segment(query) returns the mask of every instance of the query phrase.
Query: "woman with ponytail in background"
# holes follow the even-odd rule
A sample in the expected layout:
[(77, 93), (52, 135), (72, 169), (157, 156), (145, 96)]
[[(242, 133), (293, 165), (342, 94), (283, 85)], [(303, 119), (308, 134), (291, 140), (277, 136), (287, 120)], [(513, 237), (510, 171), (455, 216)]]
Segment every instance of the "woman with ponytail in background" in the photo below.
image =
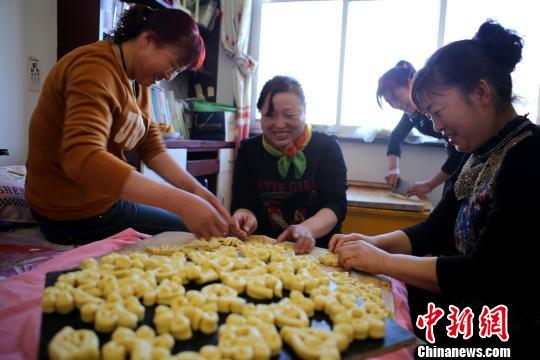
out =
[[(205, 57), (205, 48), (196, 23), (191, 16), (180, 10), (172, 9), (153, 10), (144, 6), (134, 6), (123, 14), (110, 40), (100, 41), (80, 47), (67, 54), (51, 69), (30, 122), (29, 137), (28, 172), (26, 186), (26, 196), (33, 214), (46, 238), (52, 242), (66, 244), (82, 244), (108, 237), (130, 227), (143, 233), (156, 234), (165, 231), (189, 230), (199, 237), (222, 236), (228, 232), (229, 215), (216, 198), (183, 169), (167, 154), (158, 128), (151, 118), (151, 100), (149, 86), (161, 80), (170, 80), (185, 69), (199, 69)], [(125, 152), (135, 150), (144, 163), (171, 184), (160, 184), (142, 175), (126, 162)]]
[[(404, 111), (403, 116), (392, 132), (388, 141), (387, 154), (389, 161), (389, 167), (385, 179), (394, 190), (398, 185), (400, 175), (399, 160), (401, 153), (401, 146), (409, 132), (415, 127), (422, 134), (440, 139), (445, 137), (434, 129), (432, 121), (424, 114), (418, 112), (410, 97), (410, 87), (412, 79), (416, 71), (412, 64), (404, 60), (400, 60), (395, 67), (391, 68), (380, 77), (377, 90), (377, 102), (382, 108), (382, 98), (393, 108)], [(438, 173), (429, 179), (415, 182), (408, 190), (407, 196), (418, 195), (428, 193), (441, 184), (447, 181), (460, 164), (463, 155), (454, 148), (446, 143), (448, 157)], [(450, 184), (446, 183), (443, 193)]]
[[(431, 117), (436, 130), (442, 133), (456, 149), (467, 154), (463, 163), (453, 177), (453, 183), (429, 217), (422, 223), (402, 230), (376, 236), (366, 236), (359, 234), (337, 235), (332, 238), (329, 249), (338, 253), (341, 264), (348, 268), (358, 268), (371, 273), (383, 273), (409, 284), (409, 299), (412, 321), (417, 324), (417, 335), (425, 338), (426, 330), (417, 316), (427, 314), (429, 302), (442, 309), (445, 315), (435, 327), (435, 346), (510, 347), (512, 357), (521, 358), (517, 353), (528, 354), (535, 350), (540, 322), (540, 315), (537, 298), (533, 294), (532, 275), (538, 273), (538, 256), (540, 248), (537, 211), (532, 211), (540, 201), (540, 168), (537, 164), (540, 157), (540, 129), (524, 115), (518, 115), (512, 104), (513, 97), (511, 73), (521, 59), (523, 40), (515, 33), (492, 21), (483, 23), (472, 39), (453, 42), (435, 52), (412, 80), (411, 96), (417, 109)], [(462, 313), (468, 306), (475, 318), (470, 321), (472, 338), (467, 340), (458, 330), (454, 339), (447, 332), (451, 304)]]

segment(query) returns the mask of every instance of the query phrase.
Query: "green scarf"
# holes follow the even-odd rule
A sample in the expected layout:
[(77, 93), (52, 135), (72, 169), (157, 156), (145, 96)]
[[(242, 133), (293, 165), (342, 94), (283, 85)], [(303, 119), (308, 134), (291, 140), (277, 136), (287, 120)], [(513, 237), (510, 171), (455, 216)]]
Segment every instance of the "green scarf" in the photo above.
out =
[(306, 169), (307, 163), (303, 150), (307, 145), (311, 138), (312, 132), (310, 124), (306, 124), (302, 134), (295, 142), (290, 144), (282, 151), (269, 144), (264, 136), (262, 140), (264, 149), (270, 154), (279, 158), (278, 163), (278, 171), (283, 178), (287, 177), (291, 163), (293, 164), (295, 172), (295, 178), (298, 179), (302, 177)]

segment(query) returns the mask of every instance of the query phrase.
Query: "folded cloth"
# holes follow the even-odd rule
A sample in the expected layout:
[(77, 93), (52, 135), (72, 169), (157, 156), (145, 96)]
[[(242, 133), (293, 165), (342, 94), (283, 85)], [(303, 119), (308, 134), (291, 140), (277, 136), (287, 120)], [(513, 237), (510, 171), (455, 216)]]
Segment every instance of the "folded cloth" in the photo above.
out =
[(40, 333), (42, 308), (41, 301), (46, 272), (66, 270), (78, 266), (82, 259), (89, 257), (98, 257), (137, 242), (150, 236), (135, 231), (131, 229), (127, 229), (118, 234), (103, 240), (94, 242), (65, 252), (42, 264), (30, 271), (10, 277), (0, 282), (0, 359), (25, 359), (32, 360), (37, 358)]

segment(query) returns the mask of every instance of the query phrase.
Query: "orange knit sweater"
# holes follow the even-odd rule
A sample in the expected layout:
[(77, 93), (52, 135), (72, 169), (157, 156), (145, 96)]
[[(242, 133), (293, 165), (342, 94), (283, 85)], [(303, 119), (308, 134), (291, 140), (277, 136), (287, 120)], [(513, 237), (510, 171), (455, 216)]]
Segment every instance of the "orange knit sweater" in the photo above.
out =
[(31, 118), (29, 132), (29, 148), (27, 166), (26, 197), (31, 208), (44, 217), (59, 221), (78, 220), (102, 214), (115, 203), (128, 176), (133, 169), (125, 160), (124, 151), (136, 150), (143, 161), (148, 160), (165, 150), (158, 128), (150, 117), (151, 102), (150, 89), (140, 87), (138, 100), (132, 93), (129, 80), (109, 42), (99, 41), (79, 48), (67, 54), (54, 66), (46, 79), (37, 105)]

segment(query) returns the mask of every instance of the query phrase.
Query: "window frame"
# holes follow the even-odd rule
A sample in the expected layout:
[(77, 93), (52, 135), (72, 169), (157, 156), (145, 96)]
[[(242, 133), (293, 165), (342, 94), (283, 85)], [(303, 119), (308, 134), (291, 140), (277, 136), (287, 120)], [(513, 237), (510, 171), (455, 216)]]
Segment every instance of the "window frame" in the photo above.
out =
[[(331, 125), (325, 125), (311, 124), (315, 129), (349, 139), (357, 137), (355, 134), (356, 129), (363, 128), (360, 126), (342, 125), (341, 120), (343, 101), (343, 90), (346, 38), (349, 4), (353, 2), (364, 1), (379, 1), (377, 0), (340, 0), (343, 2), (342, 13), (340, 56), (338, 74), (338, 84), (336, 118), (335, 124)], [(305, 2), (322, 0), (253, 0), (252, 15), (252, 27), (250, 37), (250, 42), (249, 52), (257, 59), (259, 58), (260, 50), (261, 15), (263, 3)], [(436, 45), (438, 50), (444, 45), (448, 0), (439, 0), (439, 24)], [(256, 107), (258, 95), (257, 91), (258, 81), (258, 71), (255, 71), (252, 80), (250, 115), (251, 119), (256, 122), (260, 121)], [(540, 119), (540, 90), (539, 88), (538, 109), (538, 119), (533, 119), (533, 121)], [(424, 136), (428, 143), (431, 141), (439, 143), (438, 139)]]

